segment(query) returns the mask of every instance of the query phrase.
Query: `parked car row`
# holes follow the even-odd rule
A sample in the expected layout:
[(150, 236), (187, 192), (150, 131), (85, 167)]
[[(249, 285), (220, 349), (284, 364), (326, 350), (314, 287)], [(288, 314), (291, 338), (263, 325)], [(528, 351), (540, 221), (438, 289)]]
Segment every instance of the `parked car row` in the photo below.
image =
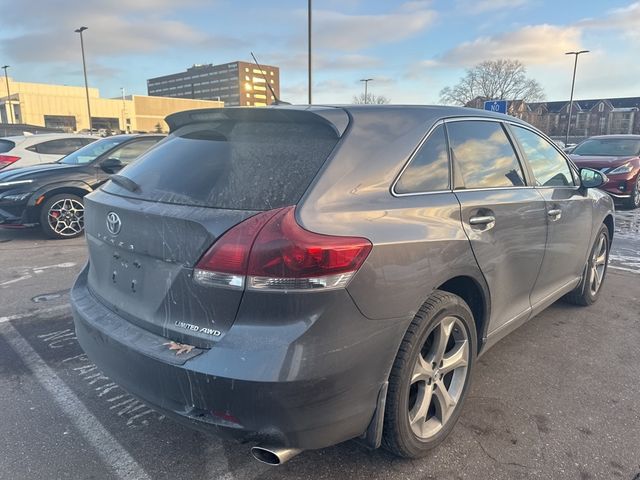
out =
[(45, 163), (54, 162), (67, 155), (99, 139), (99, 137), (84, 135), (54, 133), (50, 134), (25, 135), (0, 138), (0, 171), (12, 168), (16, 168)]
[[(0, 226), (17, 228), (39, 226), (47, 237), (54, 238), (72, 238), (82, 234), (84, 227), (84, 196), (94, 190), (108, 180), (110, 175), (115, 173), (133, 161), (163, 138), (163, 135), (119, 135), (102, 139), (89, 138), (90, 142), (54, 163), (33, 162), (38, 164), (21, 168), (9, 169), (0, 171)], [(60, 142), (62, 139), (35, 141), (27, 136), (30, 145), (41, 147), (50, 142)], [(7, 140), (0, 138), (0, 145)], [(78, 140), (73, 136), (71, 140)]]

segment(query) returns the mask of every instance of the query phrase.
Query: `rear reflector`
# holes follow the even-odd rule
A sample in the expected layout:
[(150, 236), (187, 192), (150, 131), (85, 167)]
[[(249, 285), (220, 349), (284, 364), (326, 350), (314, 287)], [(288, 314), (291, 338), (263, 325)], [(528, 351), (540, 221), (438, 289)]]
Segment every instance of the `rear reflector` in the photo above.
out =
[(201, 285), (218, 286), (241, 289), (245, 287), (257, 290), (297, 291), (344, 288), (355, 273), (364, 262), (372, 248), (371, 242), (364, 238), (323, 235), (308, 231), (299, 226), (295, 219), (295, 207), (284, 208), (261, 213), (237, 225), (225, 233), (209, 250), (198, 263), (194, 271), (194, 280)]
[(8, 155), (0, 155), (0, 169), (2, 169), (16, 162), (16, 161), (20, 160), (20, 157)]

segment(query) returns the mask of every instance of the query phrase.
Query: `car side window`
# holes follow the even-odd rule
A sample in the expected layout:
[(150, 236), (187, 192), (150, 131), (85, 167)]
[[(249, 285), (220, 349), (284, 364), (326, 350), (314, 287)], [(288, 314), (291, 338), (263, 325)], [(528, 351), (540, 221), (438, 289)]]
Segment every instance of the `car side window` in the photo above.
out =
[(73, 152), (84, 145), (71, 137), (66, 139), (59, 139), (42, 142), (31, 147), (28, 149), (33, 149), (34, 146), (36, 151), (41, 154), (66, 155)]
[(449, 163), (447, 149), (446, 137), (443, 125), (441, 125), (434, 130), (413, 157), (411, 162), (402, 174), (395, 186), (394, 191), (399, 194), (406, 193), (418, 193), (443, 190), (448, 189), (450, 184), (449, 175)]
[(456, 188), (468, 189), (473, 188), (494, 188), (520, 186), (524, 186), (525, 182), (523, 172), (511, 143), (507, 136), (503, 126), (499, 122), (467, 120), (447, 123), (447, 129), (454, 168), (456, 172)]
[(128, 143), (117, 149), (108, 155), (109, 158), (118, 159), (123, 165), (127, 165), (136, 159), (160, 140), (159, 138), (150, 138), (148, 139), (140, 140)]
[(566, 159), (546, 140), (537, 134), (527, 129), (515, 126), (510, 126), (516, 139), (522, 148), (524, 156), (530, 165), (536, 180), (536, 185), (553, 187), (558, 186), (574, 186), (574, 180), (569, 166)]

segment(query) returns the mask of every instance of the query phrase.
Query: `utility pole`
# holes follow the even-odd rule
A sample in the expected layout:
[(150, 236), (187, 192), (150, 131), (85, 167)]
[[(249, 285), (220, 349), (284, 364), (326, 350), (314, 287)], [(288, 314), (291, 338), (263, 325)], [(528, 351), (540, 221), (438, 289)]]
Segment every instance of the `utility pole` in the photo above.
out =
[(368, 102), (368, 82), (375, 80), (372, 78), (367, 78), (359, 80), (364, 83), (364, 104), (367, 104)]
[(312, 103), (312, 0), (308, 0), (308, 102), (310, 106)]
[(82, 26), (74, 31), (77, 33), (79, 33), (80, 37), (82, 58), (83, 68), (85, 87), (87, 106), (89, 122), (89, 128), (91, 134), (93, 132), (90, 105), (88, 86), (86, 65), (84, 48), (83, 39), (83, 32), (89, 28), (85, 26)]
[(570, 130), (571, 124), (571, 120), (573, 108), (573, 99), (575, 82), (577, 66), (578, 57), (580, 54), (589, 53), (589, 50), (580, 50), (582, 51), (566, 52), (565, 55), (574, 55), (575, 57), (574, 65), (572, 82), (570, 98), (569, 114), (568, 118), (566, 135), (565, 140), (565, 144), (567, 144), (569, 139)]
[(4, 73), (5, 77), (7, 93), (7, 100), (5, 103), (5, 108), (9, 114), (11, 119), (11, 124), (12, 124), (16, 123), (14, 122), (13, 107), (11, 101), (11, 96), (8, 78), (7, 69), (11, 66), (7, 65), (5, 65), (0, 68), (4, 69)]
[(126, 113), (125, 92), (125, 88), (121, 87), (122, 107), (123, 124), (123, 128), (122, 130), (126, 133), (128, 133), (126, 122)]

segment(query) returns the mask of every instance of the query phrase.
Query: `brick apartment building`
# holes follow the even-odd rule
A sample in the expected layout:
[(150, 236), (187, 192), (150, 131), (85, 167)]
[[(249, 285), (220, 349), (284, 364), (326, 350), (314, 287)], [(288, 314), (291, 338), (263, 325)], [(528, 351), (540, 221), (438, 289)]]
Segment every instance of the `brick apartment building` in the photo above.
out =
[[(570, 142), (576, 142), (593, 135), (616, 134), (640, 134), (640, 97), (574, 100), (571, 123)], [(533, 125), (553, 138), (564, 139), (567, 131), (567, 123), (569, 108), (569, 101), (539, 102), (527, 103), (521, 100), (509, 101), (508, 110), (509, 114), (522, 119)], [(479, 97), (465, 105), (474, 108), (483, 108), (485, 99)]]

